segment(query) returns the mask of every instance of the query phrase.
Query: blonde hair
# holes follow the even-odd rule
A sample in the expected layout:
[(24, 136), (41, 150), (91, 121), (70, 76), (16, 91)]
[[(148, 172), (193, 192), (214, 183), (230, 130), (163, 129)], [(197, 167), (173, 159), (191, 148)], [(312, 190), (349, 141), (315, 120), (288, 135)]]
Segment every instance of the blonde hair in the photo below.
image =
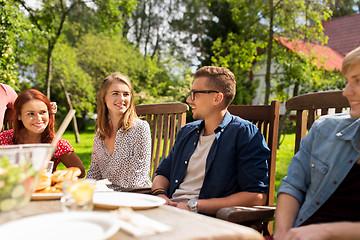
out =
[(106, 105), (105, 98), (109, 88), (114, 82), (118, 81), (123, 83), (127, 85), (130, 90), (130, 106), (123, 115), (123, 116), (117, 124), (118, 129), (122, 128), (124, 132), (128, 130), (134, 125), (134, 120), (138, 118), (135, 109), (134, 95), (132, 86), (130, 81), (128, 77), (123, 74), (119, 72), (115, 72), (105, 78), (102, 82), (99, 92), (97, 104), (97, 114), (98, 116), (96, 122), (96, 128), (95, 128), (98, 132), (100, 139), (105, 140), (105, 138), (110, 136), (111, 130), (109, 120), (109, 111)]
[(358, 47), (356, 48), (347, 54), (344, 58), (342, 68), (342, 72), (345, 76), (346, 75), (350, 67), (350, 66), (355, 64), (360, 63), (360, 47)]

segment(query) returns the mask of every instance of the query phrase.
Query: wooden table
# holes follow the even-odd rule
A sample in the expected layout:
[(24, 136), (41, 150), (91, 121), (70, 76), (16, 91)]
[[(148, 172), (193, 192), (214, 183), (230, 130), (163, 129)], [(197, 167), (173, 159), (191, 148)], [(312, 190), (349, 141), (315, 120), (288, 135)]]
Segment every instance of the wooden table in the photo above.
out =
[[(133, 237), (119, 230), (115, 235), (110, 238), (112, 240), (119, 239), (123, 240), (132, 239), (156, 240), (169, 239), (221, 239), (231, 240), (233, 239), (262, 240), (263, 238), (258, 232), (250, 228), (214, 218), (164, 205), (159, 207), (145, 210), (136, 210), (136, 212), (159, 221), (172, 227), (172, 231), (166, 232), (160, 234), (138, 238)], [(61, 212), (60, 200), (48, 200), (46, 201), (32, 201), (22, 208), (8, 212), (0, 213), (0, 224), (25, 217), (40, 214), (56, 212)], [(109, 211), (105, 209), (95, 208), (95, 211)]]

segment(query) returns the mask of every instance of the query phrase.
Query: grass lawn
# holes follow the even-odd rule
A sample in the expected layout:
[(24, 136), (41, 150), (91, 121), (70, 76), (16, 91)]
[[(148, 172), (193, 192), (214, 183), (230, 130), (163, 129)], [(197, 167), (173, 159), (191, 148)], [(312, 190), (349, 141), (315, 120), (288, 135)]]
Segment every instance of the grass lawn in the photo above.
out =
[[(277, 192), (282, 179), (287, 173), (287, 169), (291, 159), (292, 158), (294, 154), (295, 140), (295, 133), (291, 133), (293, 134), (286, 134), (284, 141), (282, 143), (277, 151), (276, 165), (275, 188), (275, 192)], [(276, 193), (275, 195), (275, 204), (276, 202)]]
[[(68, 140), (73, 147), (76, 153), (82, 161), (86, 171), (88, 171), (89, 167), (90, 167), (91, 159), (92, 148), (95, 132), (94, 133), (94, 128), (92, 127), (80, 133), (80, 143), (76, 143), (75, 134), (71, 131), (67, 131), (63, 134), (62, 138)], [(63, 169), (66, 167), (61, 163), (60, 163), (57, 169)]]
[[(94, 137), (94, 126), (87, 128), (87, 130), (80, 133), (80, 143), (76, 143), (74, 133), (70, 131), (65, 132), (62, 138), (68, 140), (74, 148), (76, 153), (80, 158), (83, 162), (86, 171), (89, 169), (91, 161), (92, 146)], [(288, 166), (292, 157), (294, 152), (295, 138), (295, 134), (287, 134), (284, 140), (277, 151), (276, 172), (276, 183), (275, 190), (277, 193), (282, 178), (286, 175)], [(66, 167), (60, 163), (57, 169), (62, 169)]]

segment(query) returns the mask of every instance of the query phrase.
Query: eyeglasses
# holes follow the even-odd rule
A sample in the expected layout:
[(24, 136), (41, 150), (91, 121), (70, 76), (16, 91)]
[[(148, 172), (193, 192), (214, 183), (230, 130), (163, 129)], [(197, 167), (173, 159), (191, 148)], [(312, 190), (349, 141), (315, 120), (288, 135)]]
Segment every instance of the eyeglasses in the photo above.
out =
[(195, 100), (195, 94), (200, 93), (207, 93), (205, 94), (214, 93), (219, 93), (219, 91), (213, 90), (200, 90), (196, 91), (190, 91), (189, 95), (192, 102), (193, 101)]

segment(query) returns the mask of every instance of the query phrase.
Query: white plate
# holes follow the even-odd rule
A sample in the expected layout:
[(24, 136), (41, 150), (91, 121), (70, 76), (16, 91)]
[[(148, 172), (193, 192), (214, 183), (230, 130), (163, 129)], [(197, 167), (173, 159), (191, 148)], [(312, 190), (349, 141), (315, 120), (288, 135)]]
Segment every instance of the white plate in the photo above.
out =
[(38, 215), (24, 218), (6, 223), (0, 226), (0, 233), (1, 239), (14, 240), (32, 239), (41, 240), (56, 240), (73, 239), (100, 240), (109, 238), (117, 232), (120, 226), (118, 219), (110, 213), (90, 212), (73, 212), (65, 213), (59, 212), (61, 213), (54, 213)]
[(165, 199), (158, 197), (150, 195), (137, 193), (121, 192), (97, 192), (99, 193), (94, 193), (93, 200), (94, 205), (99, 207), (110, 208), (110, 209), (120, 207), (130, 207), (136, 209), (144, 209), (156, 207), (162, 205), (166, 203)]
[(60, 199), (63, 194), (64, 193), (33, 193), (31, 199), (34, 200), (53, 200)]

